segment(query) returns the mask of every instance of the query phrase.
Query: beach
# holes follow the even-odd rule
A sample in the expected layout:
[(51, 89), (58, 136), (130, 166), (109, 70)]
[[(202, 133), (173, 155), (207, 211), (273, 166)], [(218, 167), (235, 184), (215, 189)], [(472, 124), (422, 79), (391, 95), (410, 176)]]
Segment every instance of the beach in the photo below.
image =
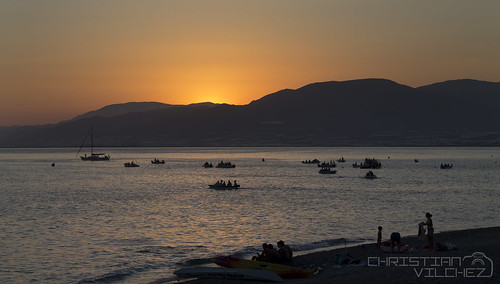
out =
[[(435, 243), (448, 243), (455, 247), (453, 250), (436, 250), (416, 249), (420, 244), (416, 236), (406, 236), (402, 237), (402, 243), (410, 246), (410, 251), (403, 253), (385, 253), (376, 248), (376, 243), (360, 245), (313, 253), (294, 257), (294, 266), (306, 266), (321, 267), (319, 273), (308, 278), (302, 279), (285, 279), (284, 283), (392, 283), (425, 283), (429, 282), (450, 283), (500, 283), (500, 277), (500, 227), (485, 228), (443, 232), (435, 234)], [(246, 281), (219, 279), (197, 279), (187, 282), (204, 284), (219, 283), (263, 283), (256, 281)], [(359, 258), (362, 263), (340, 266), (336, 264), (337, 254), (348, 253), (354, 258)]]

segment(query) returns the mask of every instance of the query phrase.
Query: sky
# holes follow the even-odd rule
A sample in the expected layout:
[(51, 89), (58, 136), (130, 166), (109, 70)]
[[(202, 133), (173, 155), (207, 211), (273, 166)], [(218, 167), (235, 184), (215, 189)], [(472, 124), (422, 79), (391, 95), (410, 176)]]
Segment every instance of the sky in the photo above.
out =
[(171, 104), (187, 104), (207, 101), (242, 105), (282, 89), (295, 89), (313, 82), (338, 81), (367, 78), (383, 78), (414, 87), (448, 80), (468, 78), (496, 82), (500, 81), (500, 0), (468, 0), (327, 0), (251, 0), (247, 1), (229, 0), (181, 0), (175, 1), (145, 0), (137, 1), (125, 0), (87, 1), (65, 0), (0, 0), (0, 126), (45, 124), (59, 122), (110, 104), (129, 102), (154, 101)]

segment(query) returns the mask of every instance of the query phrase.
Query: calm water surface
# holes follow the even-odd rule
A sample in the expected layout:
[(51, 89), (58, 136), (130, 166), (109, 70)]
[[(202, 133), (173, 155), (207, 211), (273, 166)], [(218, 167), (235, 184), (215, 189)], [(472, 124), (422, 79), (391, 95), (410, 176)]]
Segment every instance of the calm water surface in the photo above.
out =
[[(436, 232), (500, 225), (500, 148), (113, 148), (103, 150), (111, 155), (111, 161), (101, 162), (81, 161), (75, 154), (77, 149), (0, 149), (0, 283), (47, 282), (58, 283), (112, 282), (125, 283), (175, 281), (172, 271), (183, 267), (209, 263), (212, 256), (230, 254), (247, 257), (259, 251), (261, 243), (285, 240), (297, 253), (355, 242), (370, 242), (375, 239), (378, 225), (384, 226), (384, 238), (396, 230), (407, 236), (416, 234), (418, 222), (425, 220), (424, 212), (432, 212)], [(317, 158), (323, 161), (336, 160), (343, 156), (348, 162), (337, 164), (336, 175), (319, 175), (317, 166), (302, 164), (302, 160)], [(352, 168), (351, 163), (360, 162), (369, 156), (382, 161), (382, 169), (373, 171), (380, 178), (373, 180), (363, 179), (366, 170)], [(210, 190), (207, 185), (221, 179), (239, 182), (241, 189), (229, 191)], [(201, 168), (205, 160), (214, 164), (221, 160), (237, 164), (235, 169)], [(134, 160), (140, 164), (140, 168), (125, 168), (122, 163)], [(452, 170), (440, 170), (439, 163), (453, 163)], [(149, 162), (154, 158), (167, 160), (165, 165), (154, 165)]]

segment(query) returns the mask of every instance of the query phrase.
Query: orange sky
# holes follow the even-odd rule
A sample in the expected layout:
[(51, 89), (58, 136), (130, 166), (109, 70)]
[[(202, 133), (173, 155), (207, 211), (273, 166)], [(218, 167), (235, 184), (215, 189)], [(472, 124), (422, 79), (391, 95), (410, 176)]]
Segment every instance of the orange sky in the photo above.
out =
[(292, 0), (218, 1), (91, 1), (21, 1), (0, 1), (0, 126), (53, 123), (111, 104), (133, 101), (155, 101), (173, 104), (185, 104), (208, 101), (220, 103), (243, 104), (284, 88), (297, 88), (312, 82), (376, 77), (389, 79), (414, 87), (445, 80), (467, 78), (500, 82), (500, 16), (500, 1), (436, 0), (406, 1), (395, 0), (307, 1)]

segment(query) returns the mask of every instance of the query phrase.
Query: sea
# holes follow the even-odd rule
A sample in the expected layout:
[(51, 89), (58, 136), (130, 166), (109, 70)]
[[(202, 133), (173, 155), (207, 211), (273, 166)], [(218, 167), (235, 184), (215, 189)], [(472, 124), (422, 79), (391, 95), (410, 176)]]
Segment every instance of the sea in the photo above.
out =
[[(226, 255), (248, 258), (260, 251), (262, 243), (276, 244), (280, 239), (292, 247), (295, 255), (376, 241), (377, 226), (382, 226), (384, 239), (396, 231), (404, 235), (416, 235), (419, 222), (425, 221), (425, 212), (433, 214), (435, 232), (496, 226), (500, 226), (500, 148), (384, 148), (167, 148), (104, 148), (99, 150), (111, 155), (111, 161), (81, 161), (74, 148), (0, 149), (0, 283), (167, 283), (179, 280), (173, 273), (177, 269), (201, 265), (210, 266), (212, 257)], [(373, 170), (378, 179), (365, 179), (366, 169), (353, 168), (351, 164), (364, 162), (365, 158), (375, 158), (382, 163), (382, 168)], [(319, 174), (317, 164), (303, 164), (304, 160), (334, 161), (343, 157), (344, 163), (337, 162), (336, 174)], [(219, 180), (236, 182), (242, 186), (235, 190), (214, 190), (207, 186)], [(235, 163), (235, 168), (202, 168), (205, 161), (215, 165), (221, 161)], [(135, 160), (141, 167), (126, 168), (123, 163)], [(155, 158), (165, 160), (165, 164), (155, 165), (150, 162)], [(454, 165), (451, 169), (440, 169), (442, 163)]]

